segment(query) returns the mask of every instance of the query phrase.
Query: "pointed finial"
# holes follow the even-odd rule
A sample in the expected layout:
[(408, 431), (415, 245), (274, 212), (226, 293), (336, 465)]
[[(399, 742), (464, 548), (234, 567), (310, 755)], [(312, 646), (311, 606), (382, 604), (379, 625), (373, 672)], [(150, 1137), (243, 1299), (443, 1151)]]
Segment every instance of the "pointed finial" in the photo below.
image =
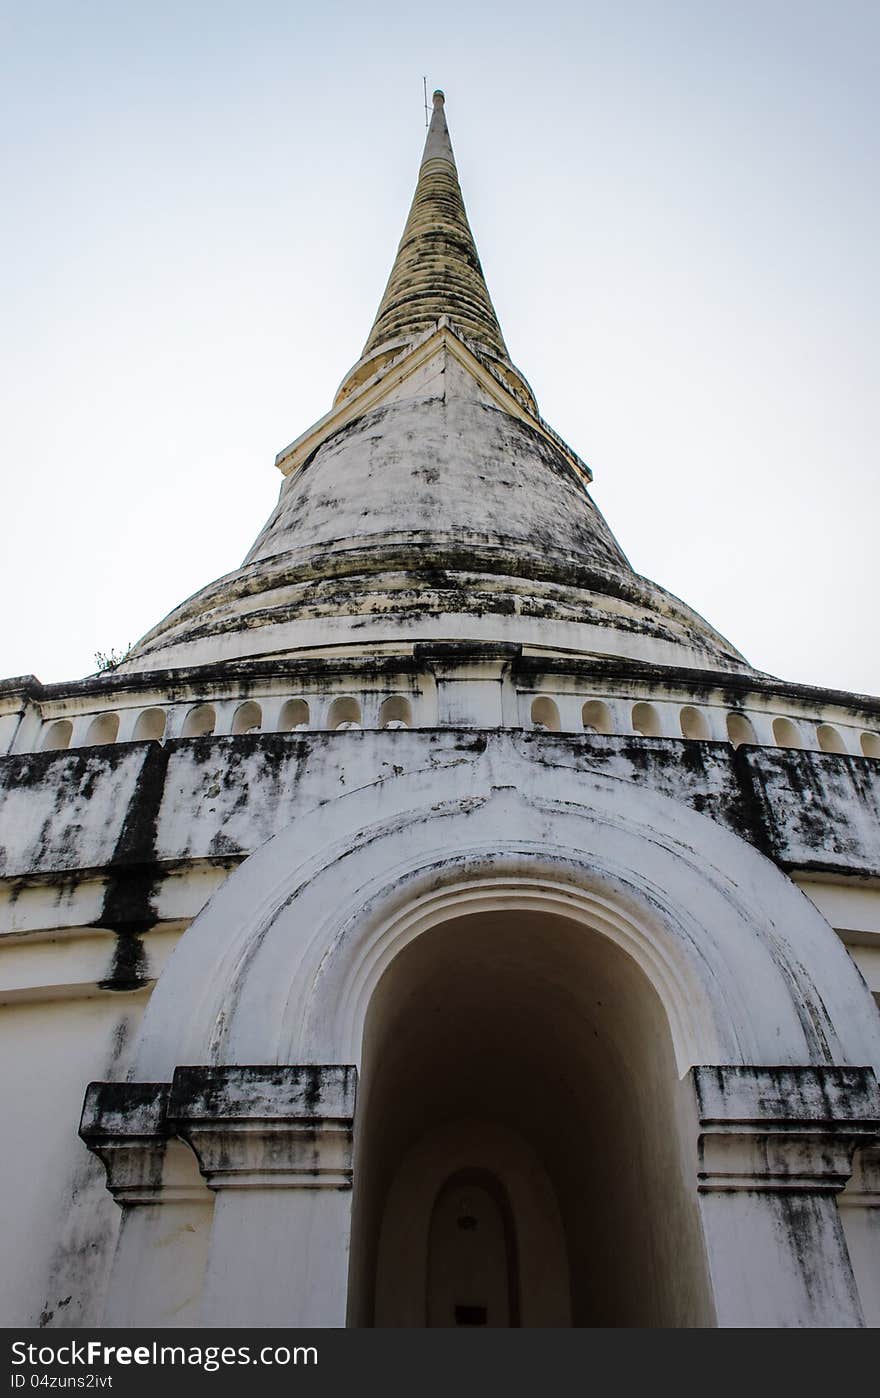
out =
[(432, 160), (443, 160), (455, 168), (455, 161), (447, 127), (444, 108), (445, 96), (442, 90), (438, 89), (433, 92), (433, 110), (422, 159), (422, 166)]

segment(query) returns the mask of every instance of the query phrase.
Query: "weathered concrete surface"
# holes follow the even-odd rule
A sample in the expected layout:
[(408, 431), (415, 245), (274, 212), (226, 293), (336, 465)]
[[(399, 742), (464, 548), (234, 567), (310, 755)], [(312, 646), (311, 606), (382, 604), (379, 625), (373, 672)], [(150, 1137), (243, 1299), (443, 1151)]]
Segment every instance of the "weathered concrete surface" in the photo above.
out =
[(865, 1322), (864, 1299), (855, 1280), (835, 1197), (851, 1175), (853, 1153), (861, 1145), (873, 1145), (880, 1130), (880, 1094), (875, 1073), (867, 1068), (705, 1066), (692, 1072), (699, 1117), (699, 1194), (719, 1325), (731, 1326), (788, 1327), (861, 1327)]
[(772, 749), (740, 749), (737, 762), (754, 797), (756, 822), (767, 853), (785, 868), (811, 870), (820, 873), (847, 873), (880, 878), (880, 764), (834, 754), (822, 754), (819, 761), (810, 760), (818, 755)]
[(97, 869), (127, 871), (128, 882), (117, 882), (104, 909), (104, 923), (150, 917), (143, 909), (154, 867), (182, 860), (240, 860), (304, 812), (346, 791), (402, 772), (467, 762), (484, 751), (507, 744), (537, 765), (581, 771), (586, 790), (593, 772), (669, 795), (740, 835), (787, 869), (880, 877), (880, 765), (837, 755), (668, 739), (446, 729), (251, 735), (117, 746), (0, 759), (0, 877), (22, 880)]
[(0, 876), (7, 877), (28, 873), (53, 873), (58, 876), (75, 869), (100, 868), (124, 856), (122, 841), (127, 816), (140, 820), (148, 800), (141, 782), (146, 764), (154, 765), (149, 744), (130, 745), (4, 758), (0, 815)]
[(688, 606), (634, 573), (590, 496), (568, 450), (555, 442), (544, 425), (501, 409), (472, 373), (450, 354), (440, 339), (434, 379), (390, 385), (387, 394), (322, 441), (304, 463), (285, 480), (278, 505), (240, 569), (207, 586), (147, 634), (120, 668), (126, 672), (240, 657), (290, 653), (329, 644), (390, 644), (402, 640), (504, 640), (730, 671), (748, 671), (743, 657)]
[[(334, 1052), (357, 1064), (365, 988), (378, 973), (371, 938), (408, 908), (444, 904), (459, 888), (488, 881), (494, 905), (519, 896), (522, 881), (536, 889), (563, 883), (565, 905), (584, 894), (583, 922), (605, 921), (592, 899), (608, 900), (642, 929), (625, 933), (630, 952), (667, 968), (656, 988), (664, 1002), (682, 1072), (693, 1063), (751, 1061), (880, 1062), (876, 1008), (832, 930), (785, 875), (743, 840), (675, 798), (597, 770), (530, 762), (509, 734), (483, 745), (458, 762), (408, 767), (305, 809), (236, 869), (178, 945), (151, 999), (138, 1073), (148, 1082), (167, 1076), (170, 1054), (179, 1062), (327, 1062)], [(355, 1008), (347, 999), (355, 982), (361, 986)], [(194, 1007), (182, 1021), (180, 1003)]]

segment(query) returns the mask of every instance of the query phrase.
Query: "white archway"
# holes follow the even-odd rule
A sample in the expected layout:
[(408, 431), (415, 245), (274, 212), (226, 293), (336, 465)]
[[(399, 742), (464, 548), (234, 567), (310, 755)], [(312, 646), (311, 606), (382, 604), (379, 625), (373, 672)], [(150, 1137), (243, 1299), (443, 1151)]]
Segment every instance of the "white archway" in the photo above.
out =
[(669, 798), (601, 774), (529, 762), (506, 743), (500, 752), (466, 764), (402, 774), (350, 793), (299, 817), (240, 866), (189, 928), (162, 975), (144, 1019), (132, 1073), (143, 1080), (167, 1080), (178, 1063), (360, 1062), (364, 1019), (372, 991), (395, 953), (430, 927), (471, 907), (543, 907), (579, 921), (618, 942), (636, 960), (658, 992), (669, 1020), (679, 1074), (698, 1063), (875, 1063), (878, 1057), (875, 1008), (847, 954), (817, 910), (773, 864), (740, 839)]
[[(718, 1324), (860, 1324), (858, 1302), (832, 1192), (845, 1180), (847, 1142), (869, 1138), (878, 1051), (876, 1008), (844, 948), (819, 912), (775, 865), (706, 816), (600, 769), (530, 761), (513, 738), (475, 739), (466, 759), (391, 776), (305, 811), (239, 867), (186, 932), (163, 972), (144, 1017), (130, 1072), (135, 1105), (145, 1084), (192, 1083), (180, 1131), (214, 1141), (214, 1155), (199, 1158), (223, 1205), (214, 1215), (201, 1323), (345, 1323), (347, 1304), (367, 1323), (388, 1187), (437, 1117), (400, 1117), (393, 1142), (374, 1148), (403, 1077), (378, 1085), (369, 1043), (370, 1014), (382, 986), (403, 984), (416, 999), (427, 981), (406, 971), (435, 946), (434, 970), (457, 965), (444, 939), (478, 929), (484, 941), (480, 976), (515, 922), (519, 948), (494, 1027), (495, 1045), (471, 1105), (449, 1090), (468, 1068), (463, 1056), (431, 1086), (445, 1113), (476, 1105), (484, 1129), (508, 1043), (514, 1073), (540, 1045), (520, 1034), (521, 1006), (566, 1029), (556, 1049), (523, 1078), (527, 1103), (568, 1055), (578, 1138), (568, 1157), (564, 1095), (547, 1099), (554, 1130), (541, 1136), (518, 1105), (499, 1097), (501, 1123), (542, 1159), (572, 1257), (571, 1294), (574, 1323), (702, 1324), (713, 1310)], [(604, 978), (635, 1019), (588, 1042), (582, 988)], [(531, 979), (534, 948), (555, 929), (568, 941), (552, 972), (569, 997), (567, 1006)], [(787, 1233), (787, 1193), (778, 1189), (778, 1170), (810, 1195), (811, 1238)], [(637, 1292), (629, 1284), (627, 1260), (639, 1255), (638, 1219), (647, 1207), (653, 1287)], [(298, 1141), (304, 1128), (316, 1179), (299, 1169), (295, 1150), (282, 1184), (277, 1176), (279, 1130)], [(497, 1176), (500, 1193), (513, 1200), (511, 1154), (493, 1164), (488, 1146), (484, 1158), (463, 1161), (470, 1178)], [(123, 1231), (113, 1270), (117, 1291), (131, 1291), (142, 1257)], [(818, 1153), (805, 1164), (785, 1133), (792, 1110), (818, 1131)], [(296, 1095), (314, 1079), (335, 1103), (325, 1123)], [(599, 1142), (622, 1140), (623, 1172), (607, 1147), (594, 1169), (588, 1153), (591, 1131)], [(461, 1001), (466, 1043), (475, 1044), (481, 1023), (473, 997)], [(352, 1143), (355, 1153), (355, 1232), (344, 1171)], [(810, 1290), (816, 1257), (830, 1268), (824, 1292)], [(244, 1292), (232, 1280), (244, 1256), (253, 1285)], [(589, 1210), (580, 1206), (585, 1161), (592, 1173)], [(424, 1063), (434, 1041), (424, 1034), (411, 1040)], [(730, 1191), (731, 1158), (749, 1183)], [(355, 1120), (353, 1090), (355, 1068), (364, 1075)], [(218, 1071), (232, 1097), (213, 1094)], [(840, 1121), (826, 1122), (831, 1093)], [(241, 1170), (252, 1180), (243, 1192), (235, 1183)], [(529, 1210), (514, 1219), (518, 1241)]]

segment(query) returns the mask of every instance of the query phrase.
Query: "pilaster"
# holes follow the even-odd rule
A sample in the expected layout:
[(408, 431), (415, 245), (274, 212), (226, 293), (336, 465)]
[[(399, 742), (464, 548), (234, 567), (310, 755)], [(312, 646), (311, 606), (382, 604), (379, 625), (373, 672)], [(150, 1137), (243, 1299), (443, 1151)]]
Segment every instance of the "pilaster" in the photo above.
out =
[(416, 660), (425, 664), (434, 676), (437, 691), (439, 727), (488, 728), (514, 727), (518, 725), (516, 691), (512, 679), (512, 664), (521, 654), (521, 647), (515, 644), (499, 643), (487, 644), (463, 642), (458, 644), (438, 645), (419, 644), (413, 649)]
[(697, 1185), (719, 1326), (803, 1327), (853, 1327), (865, 1323), (837, 1205), (837, 1196), (848, 1181), (856, 1148), (875, 1139), (880, 1131), (880, 1095), (870, 1067), (696, 1067), (692, 1072), (699, 1119)]
[(188, 1326), (196, 1323), (210, 1232), (213, 1196), (199, 1173), (191, 1151), (172, 1136), (167, 1113), (171, 1087), (166, 1083), (91, 1083), (87, 1089), (79, 1135), (105, 1166), (108, 1188), (122, 1213), (102, 1322), (109, 1326)]
[(854, 1158), (852, 1175), (845, 1189), (837, 1198), (853, 1270), (857, 1283), (866, 1325), (880, 1328), (880, 1145), (857, 1150)]
[(216, 1200), (200, 1322), (207, 1326), (345, 1326), (347, 1303), (349, 1242), (351, 1218), (352, 1136), (357, 1071), (352, 1067), (311, 1065), (299, 1067), (178, 1068), (169, 1099), (169, 1119), (175, 1131), (192, 1146)]

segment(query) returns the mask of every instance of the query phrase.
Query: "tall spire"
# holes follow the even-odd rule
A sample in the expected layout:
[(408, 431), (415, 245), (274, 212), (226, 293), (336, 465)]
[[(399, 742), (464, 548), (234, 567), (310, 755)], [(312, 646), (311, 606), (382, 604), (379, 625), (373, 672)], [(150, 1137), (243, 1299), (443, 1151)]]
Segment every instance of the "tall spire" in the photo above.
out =
[(738, 672), (749, 667), (733, 648), (685, 605), (635, 574), (586, 490), (590, 471), (540, 417), (526, 382), (509, 360), (468, 226), (440, 94), (436, 92), (416, 193), (386, 291), (363, 356), (346, 376), (332, 409), (277, 456), (285, 480), (277, 505), (240, 569), (195, 594), (141, 641), (120, 669), (125, 672), (258, 659), (359, 656), (372, 667), (377, 657), (440, 641), (527, 647), (535, 655), (619, 656), (661, 664)]
[(379, 309), (363, 352), (364, 359), (384, 344), (416, 337), (446, 315), (461, 333), (494, 356), (509, 362), (507, 349), (487, 288), (464, 205), (445, 115), (443, 91), (433, 93), (433, 112), (422, 159), (416, 191), (398, 251)]

